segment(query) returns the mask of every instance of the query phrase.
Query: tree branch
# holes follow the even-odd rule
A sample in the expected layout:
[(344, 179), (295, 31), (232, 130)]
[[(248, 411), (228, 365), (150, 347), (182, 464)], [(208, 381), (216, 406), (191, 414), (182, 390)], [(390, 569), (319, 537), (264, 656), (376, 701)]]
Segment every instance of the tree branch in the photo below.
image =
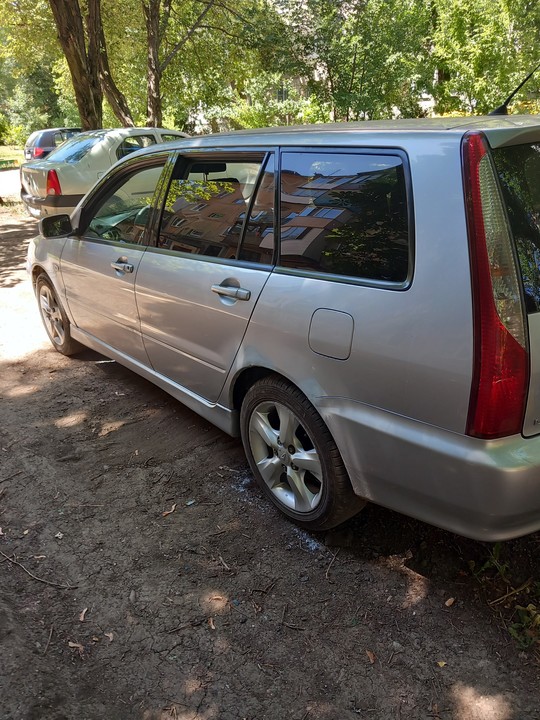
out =
[(215, 4), (217, 0), (209, 0), (205, 7), (201, 12), (195, 22), (182, 39), (176, 43), (160, 65), (161, 72), (163, 73), (170, 63), (181, 49), (188, 41), (200, 26), (208, 13)]

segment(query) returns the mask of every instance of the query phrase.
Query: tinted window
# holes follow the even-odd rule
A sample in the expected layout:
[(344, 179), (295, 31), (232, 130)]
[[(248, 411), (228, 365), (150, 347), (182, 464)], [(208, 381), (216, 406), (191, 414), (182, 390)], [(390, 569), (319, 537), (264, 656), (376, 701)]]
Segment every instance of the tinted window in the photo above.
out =
[[(179, 168), (181, 177), (172, 179), (168, 192), (163, 215), (158, 245), (164, 248), (214, 257), (237, 258), (240, 240), (260, 173), (262, 158), (256, 159), (192, 160), (186, 165), (186, 161), (181, 158)], [(267, 256), (267, 252), (259, 248), (262, 238), (257, 235), (258, 229), (253, 225), (246, 240), (244, 254), (253, 252), (255, 260), (262, 259), (261, 255)], [(267, 186), (261, 182), (261, 194), (257, 196), (263, 198)]]
[(139, 136), (129, 136), (123, 139), (116, 152), (118, 159), (122, 158), (133, 152), (149, 146), (156, 143), (155, 137), (151, 135), (141, 135)]
[(39, 131), (34, 131), (29, 137), (27, 141), (26, 140), (26, 145), (31, 145), (38, 138), (40, 134)]
[(145, 230), (150, 214), (152, 201), (162, 170), (162, 165), (151, 167), (147, 167), (129, 175), (94, 209), (92, 218), (84, 235), (88, 238), (97, 237), (107, 240), (139, 244), (143, 243), (145, 238)]
[(74, 163), (79, 161), (97, 144), (105, 137), (104, 133), (80, 134), (73, 137), (65, 143), (52, 152), (48, 157), (52, 160), (70, 163)]
[(494, 160), (500, 179), (509, 219), (516, 246), (523, 282), (527, 311), (532, 312), (540, 312), (540, 144), (532, 144), (501, 148), (493, 151)]
[(402, 159), (397, 156), (343, 153), (283, 153), (281, 184), (281, 212), (280, 265), (284, 266), (389, 282), (404, 282), (408, 273), (408, 224), (406, 191)]

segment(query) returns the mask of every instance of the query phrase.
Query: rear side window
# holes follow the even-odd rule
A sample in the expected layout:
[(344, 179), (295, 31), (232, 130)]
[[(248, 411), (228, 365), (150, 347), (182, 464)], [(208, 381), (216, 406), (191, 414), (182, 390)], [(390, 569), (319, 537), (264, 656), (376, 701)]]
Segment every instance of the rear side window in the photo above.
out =
[(281, 266), (377, 281), (402, 283), (407, 279), (409, 266), (409, 239), (406, 185), (402, 160), (400, 156), (342, 152), (316, 153), (301, 153), (285, 152), (282, 157), (280, 260)]
[(540, 144), (530, 144), (499, 148), (492, 151), (495, 164), (499, 177), (518, 256), (523, 283), (526, 307), (529, 313), (540, 312)]
[(72, 163), (80, 161), (93, 147), (103, 140), (105, 136), (103, 133), (98, 133), (89, 135), (81, 134), (72, 138), (52, 152), (47, 159), (63, 162)]

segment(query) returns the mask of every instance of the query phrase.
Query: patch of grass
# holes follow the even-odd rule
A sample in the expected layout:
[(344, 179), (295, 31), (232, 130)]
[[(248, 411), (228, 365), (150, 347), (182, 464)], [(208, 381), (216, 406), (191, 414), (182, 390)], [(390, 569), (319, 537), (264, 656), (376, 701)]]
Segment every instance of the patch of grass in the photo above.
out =
[(497, 614), (501, 622), (521, 650), (531, 650), (540, 663), (540, 582), (533, 577), (520, 582), (517, 576), (518, 572), (512, 557), (511, 544), (498, 542), (487, 550), (487, 556), (484, 562), (469, 561), (469, 567), (475, 578), (481, 585), (485, 594), (488, 606)]
[(19, 165), (24, 161), (24, 157), (22, 148), (16, 146), (0, 145), (0, 161), (17, 161)]

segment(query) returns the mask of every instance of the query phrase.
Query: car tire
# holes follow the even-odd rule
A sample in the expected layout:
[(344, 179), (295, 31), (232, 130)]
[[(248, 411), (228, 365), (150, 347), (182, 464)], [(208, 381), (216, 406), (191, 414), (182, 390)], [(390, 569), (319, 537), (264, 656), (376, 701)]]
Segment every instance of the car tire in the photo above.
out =
[(45, 276), (41, 275), (37, 280), (36, 285), (36, 293), (40, 313), (42, 321), (48, 336), (55, 349), (62, 354), (68, 356), (79, 353), (84, 347), (71, 337), (71, 325), (51, 283)]
[(240, 420), (242, 440), (247, 458), (256, 480), (263, 492), (281, 512), (305, 529), (317, 531), (330, 529), (356, 514), (365, 504), (365, 500), (355, 495), (339, 451), (325, 423), (306, 397), (296, 387), (279, 377), (270, 376), (254, 383), (246, 394), (241, 407)]

